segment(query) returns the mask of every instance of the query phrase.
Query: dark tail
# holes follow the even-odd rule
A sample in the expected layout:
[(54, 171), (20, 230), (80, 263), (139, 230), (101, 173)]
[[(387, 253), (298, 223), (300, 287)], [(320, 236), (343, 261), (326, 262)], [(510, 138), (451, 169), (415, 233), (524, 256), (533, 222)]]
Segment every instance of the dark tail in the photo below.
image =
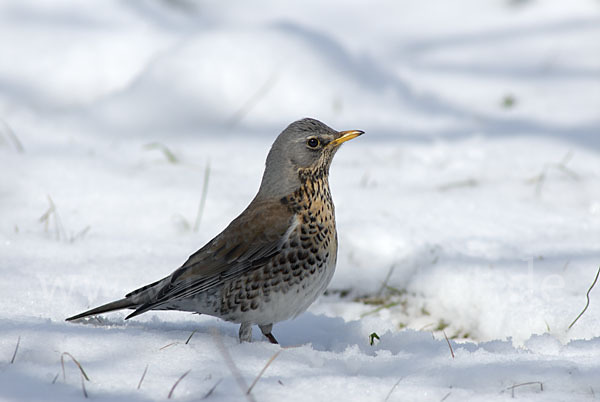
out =
[(74, 316), (67, 318), (66, 321), (72, 321), (89, 316), (103, 313), (118, 310), (129, 308), (133, 308), (137, 305), (129, 298), (125, 298), (109, 303), (84, 312)]

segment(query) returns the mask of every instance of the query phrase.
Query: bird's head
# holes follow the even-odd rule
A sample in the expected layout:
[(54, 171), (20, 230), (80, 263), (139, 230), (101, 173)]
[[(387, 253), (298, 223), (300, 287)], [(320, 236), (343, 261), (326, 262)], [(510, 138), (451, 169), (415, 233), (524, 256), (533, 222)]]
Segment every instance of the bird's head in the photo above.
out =
[(259, 195), (279, 197), (289, 194), (299, 188), (301, 181), (300, 175), (312, 174), (327, 175), (334, 155), (339, 148), (341, 144), (364, 133), (363, 131), (357, 130), (344, 131), (338, 132), (317, 120), (306, 118), (292, 123), (279, 135), (273, 144), (267, 158), (265, 170), (260, 188)]

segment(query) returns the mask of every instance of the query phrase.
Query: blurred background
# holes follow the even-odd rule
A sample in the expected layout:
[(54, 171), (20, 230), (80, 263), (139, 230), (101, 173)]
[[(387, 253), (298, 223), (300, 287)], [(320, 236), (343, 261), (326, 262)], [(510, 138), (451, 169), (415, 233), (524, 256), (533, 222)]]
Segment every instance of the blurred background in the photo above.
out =
[(596, 0), (561, 1), (499, 0), (422, 1), (328, 2), (309, 1), (300, 3), (172, 0), (87, 2), (67, 1), (38, 2), (5, 0), (0, 6), (0, 90), (0, 110), (4, 125), (2, 140), (6, 141), (9, 128), (24, 142), (51, 124), (54, 137), (98, 133), (112, 136), (193, 135), (239, 132), (272, 136), (288, 123), (303, 116), (313, 116), (336, 126), (359, 126), (378, 137), (422, 139), (529, 134), (597, 145), (600, 102), (600, 3)]

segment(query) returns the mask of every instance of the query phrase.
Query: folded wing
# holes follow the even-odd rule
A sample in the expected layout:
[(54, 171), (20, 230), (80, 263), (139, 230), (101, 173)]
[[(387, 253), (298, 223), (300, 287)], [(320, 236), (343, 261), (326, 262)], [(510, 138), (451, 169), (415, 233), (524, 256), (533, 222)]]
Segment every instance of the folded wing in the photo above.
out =
[(261, 267), (273, 257), (285, 242), (298, 223), (296, 215), (284, 204), (254, 200), (224, 231), (191, 256), (182, 266), (166, 278), (130, 293), (125, 298), (143, 301), (127, 319), (151, 310), (159, 308), (172, 301), (188, 298), (210, 289), (225, 280), (237, 277), (243, 272)]

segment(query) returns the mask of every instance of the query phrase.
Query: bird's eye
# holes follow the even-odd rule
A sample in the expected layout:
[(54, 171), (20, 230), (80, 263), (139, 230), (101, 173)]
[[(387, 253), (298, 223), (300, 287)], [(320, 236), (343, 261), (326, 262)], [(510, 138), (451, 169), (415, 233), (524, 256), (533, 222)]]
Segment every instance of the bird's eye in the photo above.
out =
[(307, 145), (311, 148), (315, 148), (319, 146), (319, 140), (316, 138), (312, 137), (307, 140)]

